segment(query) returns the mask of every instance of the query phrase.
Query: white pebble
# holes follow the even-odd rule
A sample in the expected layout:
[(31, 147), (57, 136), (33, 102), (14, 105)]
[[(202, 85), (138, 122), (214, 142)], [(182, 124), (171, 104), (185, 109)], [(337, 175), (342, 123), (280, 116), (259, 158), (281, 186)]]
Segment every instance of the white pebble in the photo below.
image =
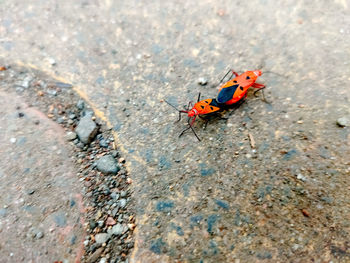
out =
[(298, 174), (297, 176), (297, 180), (298, 179), (302, 181), (306, 181), (306, 177), (301, 174)]

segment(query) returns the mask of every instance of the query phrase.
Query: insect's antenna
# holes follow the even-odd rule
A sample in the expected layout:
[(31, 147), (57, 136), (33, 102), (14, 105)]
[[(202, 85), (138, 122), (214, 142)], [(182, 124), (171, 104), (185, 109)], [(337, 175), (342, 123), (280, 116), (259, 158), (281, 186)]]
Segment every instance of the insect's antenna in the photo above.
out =
[(169, 105), (175, 109), (180, 112), (180, 110), (178, 109), (173, 105), (171, 103), (164, 99), (165, 102)]
[(197, 102), (201, 101), (200, 100), (201, 95), (200, 91), (198, 97)]
[(188, 112), (190, 109), (190, 107), (193, 107), (192, 102), (193, 101), (189, 101), (189, 102), (186, 109)]
[(181, 119), (181, 113), (188, 113), (188, 110), (185, 110), (187, 111), (177, 109), (177, 108), (166, 100), (164, 99), (165, 102), (169, 105), (175, 109), (179, 112), (179, 117), (177, 121), (175, 122), (179, 122)]
[(220, 81), (221, 84), (226, 77), (231, 71), (230, 69)]
[(266, 64), (264, 60), (262, 60), (258, 66), (258, 69), (262, 69), (265, 68), (265, 64)]

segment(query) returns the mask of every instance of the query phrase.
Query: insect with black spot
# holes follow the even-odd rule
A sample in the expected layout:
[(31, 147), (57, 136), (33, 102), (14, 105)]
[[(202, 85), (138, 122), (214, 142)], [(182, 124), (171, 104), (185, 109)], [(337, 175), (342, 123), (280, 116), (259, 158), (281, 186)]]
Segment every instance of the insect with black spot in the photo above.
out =
[(214, 113), (219, 111), (222, 110), (224, 105), (219, 105), (216, 100), (215, 98), (209, 99), (207, 99), (200, 101), (200, 98), (201, 94), (199, 93), (197, 101), (193, 106), (191, 101), (188, 105), (186, 109), (187, 110), (181, 110), (177, 109), (174, 105), (165, 100), (165, 102), (174, 108), (179, 112), (179, 117), (178, 121), (182, 120), (181, 119), (181, 114), (183, 113), (187, 113), (188, 119), (188, 127), (181, 132), (179, 136), (179, 137), (183, 135), (185, 131), (191, 129), (195, 135), (198, 140), (200, 141), (200, 139), (196, 133), (193, 128), (193, 125), (195, 121), (197, 116), (201, 118), (202, 116), (200, 115), (206, 115)]
[[(232, 74), (229, 81), (225, 82), (220, 88), (217, 98), (207, 99), (200, 101), (200, 92), (197, 101), (193, 106), (191, 101), (185, 110), (181, 110), (177, 109), (174, 105), (165, 100), (165, 102), (174, 108), (179, 112), (179, 117), (178, 121), (181, 121), (181, 113), (187, 113), (188, 117), (188, 127), (180, 133), (179, 137), (183, 135), (185, 131), (191, 129), (200, 142), (200, 139), (193, 128), (193, 125), (195, 121), (197, 116), (203, 119), (202, 115), (209, 115), (216, 112), (228, 109), (232, 106), (239, 106), (243, 101), (242, 99), (247, 97), (247, 94), (249, 87), (258, 88), (254, 93), (265, 88), (265, 85), (256, 83), (257, 78), (263, 73), (259, 70), (253, 71), (247, 71), (240, 75), (231, 69), (222, 79), (220, 82), (221, 84), (223, 81), (230, 72), (232, 72)], [(263, 98), (266, 103), (265, 98), (263, 93)], [(233, 75), (236, 77), (232, 79)]]
[[(216, 99), (219, 104), (231, 105), (236, 103), (242, 99), (247, 97), (247, 92), (250, 87), (259, 89), (254, 92), (254, 95), (260, 90), (264, 89), (266, 85), (262, 84), (256, 83), (257, 78), (263, 74), (260, 70), (251, 71), (247, 71), (240, 75), (231, 69), (224, 77), (221, 81), (222, 82), (229, 73), (232, 72), (232, 74), (229, 81), (225, 82), (220, 88), (218, 95)], [(266, 102), (263, 92), (263, 100)], [(233, 75), (236, 77), (232, 79)]]

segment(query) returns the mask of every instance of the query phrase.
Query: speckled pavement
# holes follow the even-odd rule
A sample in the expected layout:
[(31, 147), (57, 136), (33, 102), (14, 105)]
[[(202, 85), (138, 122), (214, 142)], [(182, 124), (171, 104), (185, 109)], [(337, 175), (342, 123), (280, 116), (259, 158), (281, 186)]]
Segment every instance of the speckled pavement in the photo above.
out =
[[(137, 213), (137, 241), (130, 262), (311, 262), (347, 262), (350, 258), (349, 240), (350, 236), (349, 149), (350, 140), (349, 127), (341, 128), (336, 125), (336, 119), (349, 116), (350, 81), (349, 52), (350, 29), (349, 3), (343, 0), (310, 2), (306, 1), (178, 1), (174, 2), (154, 1), (59, 1), (2, 1), (0, 13), (0, 54), (6, 61), (34, 67), (67, 80), (75, 86), (78, 93), (89, 101), (99, 116), (107, 120), (113, 128), (124, 153), (133, 181)], [(234, 111), (225, 112), (229, 120), (213, 119), (204, 131), (202, 121), (196, 122), (195, 129), (203, 141), (199, 143), (190, 131), (178, 138), (185, 125), (185, 120), (174, 124), (178, 114), (162, 100), (166, 99), (180, 108), (196, 98), (199, 91), (205, 97), (214, 97), (217, 92), (217, 83), (230, 67), (238, 71), (261, 69), (263, 74), (259, 81), (267, 85), (265, 95), (272, 104), (267, 104), (250, 94), (244, 104)], [(209, 80), (208, 86), (199, 86), (196, 80), (203, 76)], [(253, 150), (248, 136), (253, 136), (256, 145)]]
[(60, 126), (49, 119), (40, 111), (24, 103), (22, 98), (12, 93), (6, 93), (0, 90), (0, 205), (0, 262), (79, 262), (83, 252), (82, 242), (85, 237), (83, 227), (84, 221), (81, 191), (81, 184), (78, 180), (74, 164), (68, 157), (68, 151), (64, 138), (65, 132)]

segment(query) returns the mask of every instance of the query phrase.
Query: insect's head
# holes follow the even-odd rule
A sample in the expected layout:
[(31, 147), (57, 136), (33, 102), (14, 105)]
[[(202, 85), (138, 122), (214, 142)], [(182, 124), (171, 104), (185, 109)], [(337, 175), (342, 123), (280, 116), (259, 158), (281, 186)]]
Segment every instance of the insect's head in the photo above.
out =
[(244, 77), (247, 82), (251, 82), (252, 83), (256, 81), (258, 77), (262, 75), (262, 72), (260, 70), (257, 70), (253, 71), (248, 71), (243, 74)]
[(198, 111), (194, 108), (193, 108), (189, 111), (188, 112), (188, 117), (192, 117), (198, 115)]
[(256, 70), (252, 72), (258, 77), (262, 75), (262, 72), (260, 70)]

